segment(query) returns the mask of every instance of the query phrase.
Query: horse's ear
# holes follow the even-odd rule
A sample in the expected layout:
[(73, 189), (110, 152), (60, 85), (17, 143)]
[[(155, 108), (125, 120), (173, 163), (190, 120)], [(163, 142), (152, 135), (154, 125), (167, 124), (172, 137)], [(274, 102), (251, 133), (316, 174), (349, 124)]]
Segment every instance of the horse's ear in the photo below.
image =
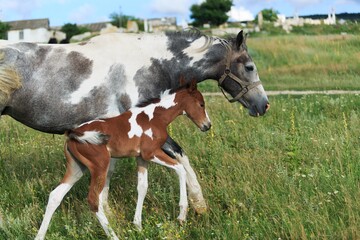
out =
[(236, 49), (239, 50), (240, 50), (240, 47), (244, 41), (244, 39), (243, 30), (241, 30), (238, 34), (236, 38)]

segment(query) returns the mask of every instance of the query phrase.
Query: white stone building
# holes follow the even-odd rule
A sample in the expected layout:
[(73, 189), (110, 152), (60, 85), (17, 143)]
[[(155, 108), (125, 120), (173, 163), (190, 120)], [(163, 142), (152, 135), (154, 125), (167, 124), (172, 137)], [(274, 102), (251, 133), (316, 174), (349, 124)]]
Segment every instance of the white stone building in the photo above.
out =
[(41, 43), (47, 43), (51, 37), (55, 37), (59, 42), (67, 36), (59, 31), (51, 31), (49, 24), (49, 19), (34, 19), (32, 20), (26, 20), (16, 21), (4, 22), (10, 25), (10, 29), (7, 34), (7, 39), (11, 41), (17, 41)]

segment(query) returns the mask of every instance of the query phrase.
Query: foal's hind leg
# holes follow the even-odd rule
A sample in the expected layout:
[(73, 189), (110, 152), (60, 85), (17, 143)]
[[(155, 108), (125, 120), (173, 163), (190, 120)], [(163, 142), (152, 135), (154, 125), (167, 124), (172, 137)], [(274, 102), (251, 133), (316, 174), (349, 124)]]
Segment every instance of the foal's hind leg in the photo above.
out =
[(189, 195), (190, 204), (191, 204), (197, 213), (201, 214), (207, 211), (207, 207), (202, 191), (201, 187), (197, 179), (197, 177), (192, 167), (190, 166), (189, 159), (182, 149), (172, 138), (168, 137), (165, 144), (161, 147), (168, 155), (182, 164), (187, 174), (186, 182)]
[(102, 201), (104, 208), (104, 210), (108, 213), (110, 213), (110, 207), (108, 201), (108, 197), (110, 184), (110, 180), (115, 170), (116, 160), (117, 159), (111, 158), (109, 167), (108, 171), (104, 188), (102, 194)]
[(110, 227), (109, 222), (105, 214), (104, 207), (102, 200), (103, 198), (102, 196), (103, 192), (101, 192), (99, 196), (99, 205), (97, 213), (96, 211), (96, 216), (98, 219), (101, 225), (109, 238), (114, 240), (118, 240), (118, 238), (112, 228)]
[(84, 165), (72, 158), (65, 145), (65, 153), (67, 160), (67, 167), (66, 172), (61, 184), (57, 187), (50, 193), (48, 203), (44, 217), (41, 226), (35, 239), (37, 240), (44, 239), (52, 216), (66, 194), (78, 180), (82, 177), (83, 173), (86, 169)]
[(113, 230), (110, 226), (109, 222), (105, 214), (104, 207), (103, 199), (104, 189), (107, 173), (109, 168), (110, 160), (110, 155), (107, 150), (105, 145), (91, 145), (86, 147), (88, 156), (82, 156), (87, 159), (86, 166), (88, 167), (91, 174), (91, 180), (89, 190), (88, 200), (90, 205), (91, 210), (95, 212), (96, 216), (107, 235), (110, 239), (118, 240), (118, 238)]

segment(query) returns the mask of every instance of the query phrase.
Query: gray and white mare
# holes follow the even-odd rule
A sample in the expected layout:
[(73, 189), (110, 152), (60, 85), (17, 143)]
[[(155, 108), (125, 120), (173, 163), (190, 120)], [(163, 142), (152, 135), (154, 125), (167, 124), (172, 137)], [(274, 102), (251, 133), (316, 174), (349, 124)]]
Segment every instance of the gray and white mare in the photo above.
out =
[[(47, 133), (63, 134), (67, 130), (74, 128), (82, 123), (95, 119), (115, 116), (140, 102), (157, 97), (167, 89), (179, 88), (181, 75), (187, 81), (195, 79), (199, 82), (209, 79), (217, 81), (222, 89), (232, 96), (231, 102), (239, 102), (248, 109), (251, 116), (262, 116), (270, 106), (264, 89), (260, 81), (256, 67), (247, 50), (246, 41), (242, 31), (235, 37), (227, 39), (207, 36), (195, 30), (171, 32), (160, 34), (104, 34), (83, 43), (64, 45), (50, 45), (44, 44), (0, 42), (0, 115), (7, 115), (32, 128)], [(206, 211), (206, 205), (199, 183), (186, 155), (179, 145), (169, 137), (163, 148), (167, 154), (184, 165), (187, 173), (188, 194), (190, 202), (197, 212)], [(61, 198), (69, 191), (66, 189), (57, 196), (53, 196), (48, 201), (56, 208)], [(106, 186), (102, 194), (102, 201), (106, 206), (111, 173), (107, 177)], [(83, 173), (83, 166), (78, 165), (78, 171), (74, 173), (74, 183)], [(109, 171), (114, 172), (114, 161), (113, 160)]]

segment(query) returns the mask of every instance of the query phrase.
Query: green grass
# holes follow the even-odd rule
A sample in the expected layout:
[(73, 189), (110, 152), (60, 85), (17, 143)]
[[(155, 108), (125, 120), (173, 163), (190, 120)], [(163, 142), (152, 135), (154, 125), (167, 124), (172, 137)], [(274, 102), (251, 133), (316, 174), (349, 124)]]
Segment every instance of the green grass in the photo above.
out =
[[(286, 36), (266, 37), (250, 37), (247, 41), (248, 49), (250, 54), (257, 66), (260, 78), (266, 90), (360, 90), (360, 85), (359, 77), (360, 75), (360, 35), (349, 35), (345, 36), (337, 35), (311, 36), (306, 36), (284, 35)], [(217, 85), (206, 80), (203, 85), (204, 90), (211, 91), (218, 91)]]
[(259, 70), (260, 76), (266, 89), (271, 90), (281, 90), (285, 89), (302, 90), (317, 90), (340, 89), (349, 90), (360, 89), (360, 82), (358, 81), (360, 72), (360, 56), (357, 50), (360, 46), (360, 36), (347, 36), (332, 35), (328, 36), (289, 36), (249, 39), (248, 43), (250, 49), (250, 53), (255, 61)]
[[(302, 97), (276, 96), (270, 98), (272, 107), (264, 117), (253, 118), (238, 104), (230, 104), (222, 97), (207, 97), (207, 108), (213, 123), (212, 131), (203, 134), (186, 117), (180, 117), (171, 126), (172, 135), (186, 151), (197, 174), (209, 207), (207, 214), (197, 216), (191, 208), (186, 225), (180, 226), (177, 222), (179, 189), (176, 173), (154, 164), (150, 166), (148, 194), (145, 201), (142, 232), (138, 232), (131, 224), (136, 204), (136, 165), (133, 159), (119, 160), (111, 185), (110, 202), (113, 210), (112, 225), (120, 239), (325, 239), (360, 239), (360, 154), (359, 150), (360, 122), (360, 95), (331, 96), (312, 95)], [(62, 150), (63, 136), (45, 134), (29, 129), (7, 117), (3, 117), (0, 122), (0, 182), (0, 210), (4, 223), (0, 231), (0, 239), (33, 239), (40, 225), (49, 193), (60, 181), (65, 171), (65, 162)], [(102, 229), (88, 207), (86, 199), (89, 178), (87, 174), (69, 193), (54, 215), (46, 239), (106, 239)]]

